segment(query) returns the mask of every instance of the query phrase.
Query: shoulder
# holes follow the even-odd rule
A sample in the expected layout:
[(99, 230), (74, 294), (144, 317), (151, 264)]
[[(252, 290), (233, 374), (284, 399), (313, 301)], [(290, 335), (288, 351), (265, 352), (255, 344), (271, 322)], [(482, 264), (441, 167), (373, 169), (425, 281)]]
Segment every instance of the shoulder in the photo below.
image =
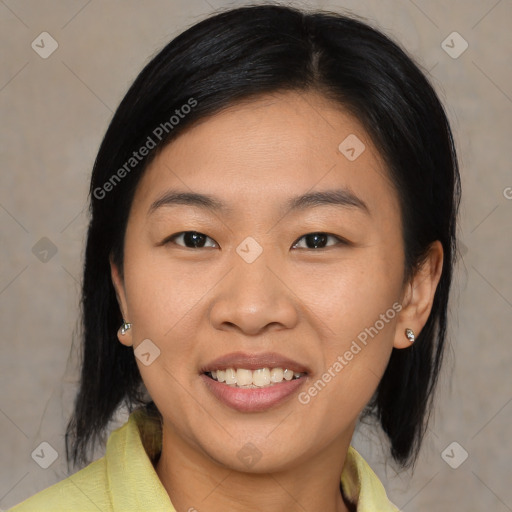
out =
[(152, 460), (161, 448), (161, 433), (157, 421), (140, 410), (135, 410), (126, 423), (111, 433), (107, 443), (105, 455), (74, 474), (27, 499), (9, 510), (8, 512), (65, 512), (73, 511), (88, 512), (106, 512), (139, 510), (175, 512), (166, 490), (161, 483), (155, 470)]
[(102, 457), (69, 477), (43, 490), (8, 510), (8, 512), (50, 512), (68, 512), (72, 510), (87, 512), (100, 510), (107, 512), (112, 511), (107, 489), (106, 460)]

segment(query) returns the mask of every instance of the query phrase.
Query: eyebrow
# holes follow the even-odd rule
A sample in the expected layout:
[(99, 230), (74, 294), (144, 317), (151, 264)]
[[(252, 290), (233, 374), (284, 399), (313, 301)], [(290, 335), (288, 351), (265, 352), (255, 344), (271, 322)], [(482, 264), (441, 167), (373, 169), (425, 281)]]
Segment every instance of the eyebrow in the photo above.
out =
[[(283, 206), (283, 210), (285, 214), (295, 211), (301, 211), (311, 208), (328, 205), (346, 208), (355, 208), (360, 210), (369, 215), (370, 211), (366, 203), (352, 192), (350, 190), (342, 188), (322, 191), (311, 192), (288, 199)], [(227, 216), (233, 214), (233, 209), (221, 200), (213, 196), (205, 194), (190, 192), (184, 192), (176, 190), (169, 190), (152, 203), (148, 211), (148, 215), (163, 207), (171, 207), (177, 205), (184, 205), (197, 207), (207, 210), (221, 213)]]

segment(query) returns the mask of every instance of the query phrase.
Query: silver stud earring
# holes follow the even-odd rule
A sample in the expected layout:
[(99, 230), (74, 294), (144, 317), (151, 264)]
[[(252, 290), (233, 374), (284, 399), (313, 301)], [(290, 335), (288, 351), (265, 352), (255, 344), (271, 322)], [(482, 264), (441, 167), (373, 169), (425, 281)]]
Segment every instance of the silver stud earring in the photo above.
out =
[(124, 322), (120, 328), (120, 333), (121, 335), (125, 335), (127, 331), (131, 328), (131, 323)]
[(413, 343), (415, 340), (415, 335), (413, 330), (409, 328), (406, 328), (405, 331), (405, 335), (408, 339), (410, 343)]

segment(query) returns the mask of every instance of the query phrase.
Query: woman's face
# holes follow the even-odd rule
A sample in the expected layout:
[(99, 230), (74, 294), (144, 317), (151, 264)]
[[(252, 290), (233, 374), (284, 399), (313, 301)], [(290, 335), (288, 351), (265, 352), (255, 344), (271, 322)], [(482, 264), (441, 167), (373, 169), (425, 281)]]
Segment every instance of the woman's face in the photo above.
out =
[[(164, 432), (203, 457), (230, 468), (257, 472), (284, 469), (349, 443), (358, 415), (373, 395), (387, 364), (393, 346), (406, 346), (399, 313), (404, 293), (404, 250), (398, 197), (380, 157), (359, 121), (316, 94), (290, 92), (261, 97), (250, 103), (239, 104), (186, 130), (159, 154), (140, 181), (132, 204), (125, 238), (124, 282), (113, 272), (125, 318), (133, 327), (121, 340), (134, 346), (142, 379), (164, 419)], [(224, 208), (214, 208), (206, 201), (172, 201), (171, 193), (207, 195)], [(321, 193), (325, 196), (299, 200), (300, 196)], [(288, 380), (294, 371), (300, 378)]]

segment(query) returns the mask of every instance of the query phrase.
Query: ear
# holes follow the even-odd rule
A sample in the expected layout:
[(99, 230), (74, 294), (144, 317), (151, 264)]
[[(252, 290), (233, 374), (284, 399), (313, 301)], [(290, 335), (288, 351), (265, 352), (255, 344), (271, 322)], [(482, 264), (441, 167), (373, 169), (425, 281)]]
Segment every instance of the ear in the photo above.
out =
[[(112, 255), (109, 259), (111, 271), (111, 276), (114, 288), (116, 292), (117, 299), (124, 321), (129, 323), (129, 317), (124, 284), (123, 280), (121, 277), (118, 266), (113, 262)], [(132, 332), (129, 328), (125, 333), (121, 335), (120, 328), (117, 333), (118, 338), (121, 343), (127, 346), (133, 346), (132, 336)]]
[(405, 334), (405, 329), (412, 329), (417, 338), (427, 321), (431, 311), (435, 294), (440, 278), (442, 272), (444, 251), (440, 241), (435, 241), (430, 246), (427, 255), (425, 259), (406, 285), (402, 302), (402, 309), (398, 317), (397, 328), (395, 334), (394, 348), (400, 349), (410, 347), (411, 343), (407, 338)]

